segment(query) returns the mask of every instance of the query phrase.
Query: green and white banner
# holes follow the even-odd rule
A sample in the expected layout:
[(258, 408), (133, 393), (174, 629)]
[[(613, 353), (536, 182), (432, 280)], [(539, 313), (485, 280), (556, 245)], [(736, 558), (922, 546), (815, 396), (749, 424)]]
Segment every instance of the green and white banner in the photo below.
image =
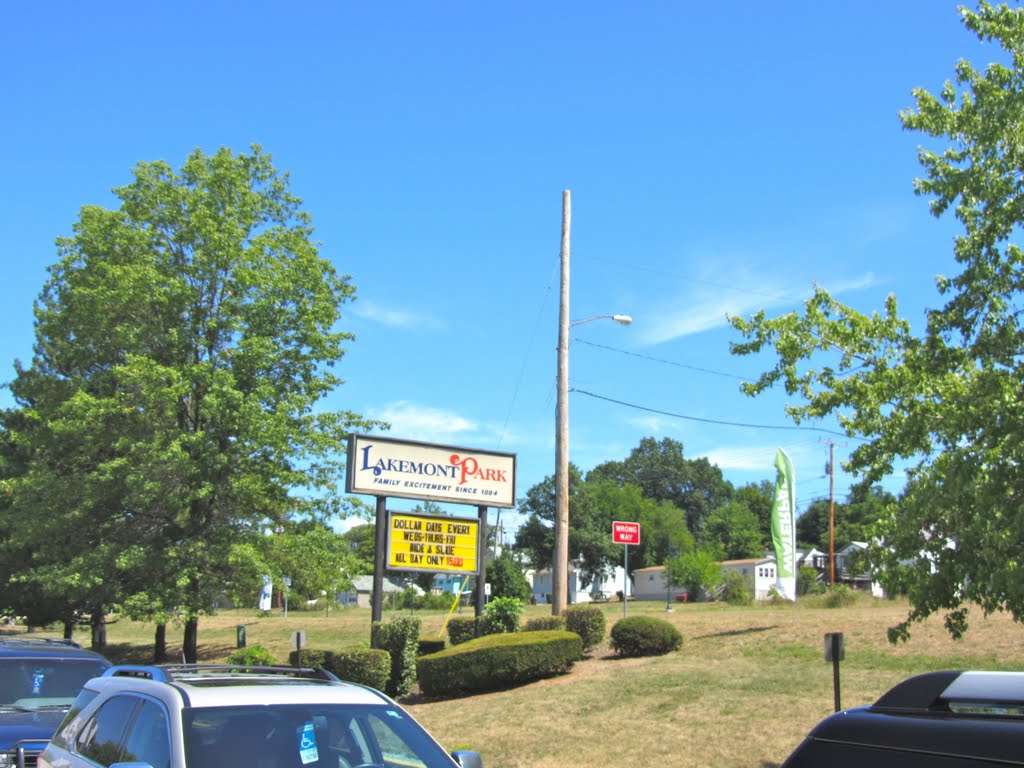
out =
[(775, 464), (777, 474), (771, 514), (771, 530), (776, 559), (776, 589), (781, 596), (792, 601), (796, 600), (796, 575), (795, 482), (792, 463), (787, 454), (780, 448), (777, 452)]

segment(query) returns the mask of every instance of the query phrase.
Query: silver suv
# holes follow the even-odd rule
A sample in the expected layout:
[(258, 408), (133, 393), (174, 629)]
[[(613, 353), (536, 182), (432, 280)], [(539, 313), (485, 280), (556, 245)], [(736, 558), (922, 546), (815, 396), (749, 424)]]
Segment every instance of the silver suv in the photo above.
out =
[(449, 754), (404, 710), (384, 694), (366, 687), (341, 681), (325, 670), (288, 667), (251, 667), (223, 665), (164, 665), (156, 666), (117, 666), (87, 683), (39, 759), (38, 768), (95, 768), (99, 766), (170, 768), (454, 768), (482, 768), (477, 752), (457, 751)]

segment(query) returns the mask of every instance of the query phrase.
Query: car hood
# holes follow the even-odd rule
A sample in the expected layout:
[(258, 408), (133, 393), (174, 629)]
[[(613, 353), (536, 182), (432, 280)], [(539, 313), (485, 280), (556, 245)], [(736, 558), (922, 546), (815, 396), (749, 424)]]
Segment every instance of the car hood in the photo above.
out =
[(26, 740), (35, 741), (48, 741), (64, 718), (68, 710), (52, 710), (28, 712), (14, 712), (0, 710), (0, 749), (8, 749), (17, 742)]

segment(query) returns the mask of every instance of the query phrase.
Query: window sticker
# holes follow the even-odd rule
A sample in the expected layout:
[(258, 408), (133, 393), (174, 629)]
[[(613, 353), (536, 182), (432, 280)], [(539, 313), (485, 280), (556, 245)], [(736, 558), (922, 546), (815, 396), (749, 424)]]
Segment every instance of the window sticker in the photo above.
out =
[(40, 695), (45, 675), (42, 669), (36, 669), (33, 675), (32, 688), (31, 693), (34, 695)]
[(305, 722), (299, 733), (299, 754), (301, 762), (304, 765), (318, 761), (319, 757), (317, 748), (313, 722)]
[(394, 710), (388, 710), (387, 713), (390, 717), (398, 719), (402, 719), (402, 715), (398, 712)]

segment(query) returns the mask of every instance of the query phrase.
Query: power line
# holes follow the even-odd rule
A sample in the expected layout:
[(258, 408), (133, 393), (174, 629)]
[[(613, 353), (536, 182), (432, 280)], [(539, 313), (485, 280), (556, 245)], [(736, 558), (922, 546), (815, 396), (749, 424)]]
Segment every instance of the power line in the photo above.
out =
[(754, 381), (751, 379), (737, 375), (694, 366), (638, 353), (592, 342), (577, 338), (573, 338), (573, 343), (580, 343), (599, 348), (635, 357), (699, 372), (725, 377), (747, 382)]
[[(623, 401), (600, 395), (584, 390), (573, 388), (570, 391), (598, 399), (638, 410), (691, 421), (727, 426), (760, 429), (798, 431), (813, 431), (845, 437), (851, 437), (844, 433), (820, 427), (808, 427), (796, 425), (785, 425), (781, 426), (736, 422), (691, 416), (661, 410)], [(855, 439), (866, 440), (863, 438), (855, 437)]]

